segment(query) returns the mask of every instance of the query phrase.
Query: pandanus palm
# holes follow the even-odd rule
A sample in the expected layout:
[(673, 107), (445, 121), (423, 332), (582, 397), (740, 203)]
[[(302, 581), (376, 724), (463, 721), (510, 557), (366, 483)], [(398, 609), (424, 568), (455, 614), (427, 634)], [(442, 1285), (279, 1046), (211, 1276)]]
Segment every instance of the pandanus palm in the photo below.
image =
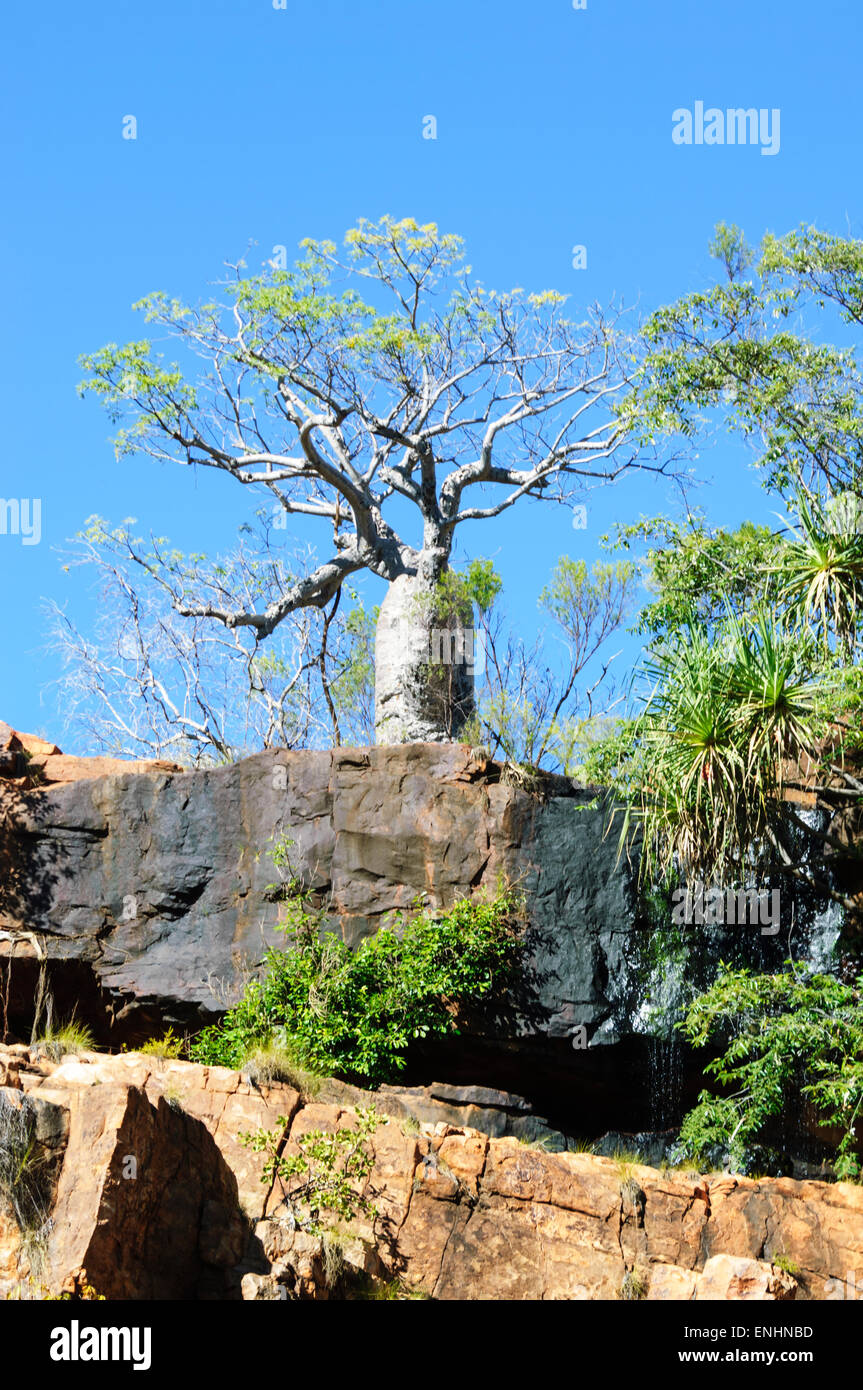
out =
[(811, 746), (816, 735), (815, 686), (810, 673), (811, 644), (800, 634), (780, 626), (774, 617), (762, 612), (745, 621), (729, 618), (718, 633), (690, 624), (644, 664), (651, 686), (637, 725), (644, 753), (643, 770), (633, 789), (624, 826), (625, 835), (634, 819), (643, 829), (641, 873), (649, 881), (666, 878), (677, 868), (687, 877), (735, 879), (741, 875), (745, 861), (771, 840), (771, 827), (777, 813), (785, 763)]
[(829, 647), (831, 633), (835, 634), (841, 653), (850, 661), (854, 656), (859, 621), (863, 611), (863, 506), (850, 492), (824, 500), (801, 488), (795, 498), (799, 524), (792, 527), (792, 539), (787, 542), (776, 570), (780, 578), (780, 598), (787, 601), (804, 621), (814, 623), (820, 631), (825, 647)]

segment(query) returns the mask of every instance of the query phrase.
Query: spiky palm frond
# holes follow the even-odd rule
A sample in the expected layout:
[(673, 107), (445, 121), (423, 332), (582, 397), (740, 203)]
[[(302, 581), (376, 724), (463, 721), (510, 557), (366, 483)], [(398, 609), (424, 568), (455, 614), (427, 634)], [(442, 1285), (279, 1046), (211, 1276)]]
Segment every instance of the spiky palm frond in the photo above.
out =
[(863, 507), (839, 506), (836, 498), (823, 499), (800, 488), (794, 497), (799, 524), (790, 526), (793, 538), (786, 543), (776, 569), (780, 582), (780, 598), (789, 602), (803, 621), (815, 624), (826, 647), (833, 633), (847, 658), (853, 656), (863, 604)]
[(642, 875), (649, 879), (666, 878), (675, 870), (709, 880), (740, 875), (746, 862), (763, 846), (782, 791), (785, 764), (811, 746), (817, 734), (816, 700), (821, 688), (812, 677), (812, 643), (804, 633), (781, 627), (773, 616), (762, 612), (745, 621), (729, 618), (715, 637), (694, 623), (649, 658), (644, 669), (652, 685), (637, 726), (644, 751), (643, 773), (632, 790), (624, 832), (639, 822), (643, 830)]

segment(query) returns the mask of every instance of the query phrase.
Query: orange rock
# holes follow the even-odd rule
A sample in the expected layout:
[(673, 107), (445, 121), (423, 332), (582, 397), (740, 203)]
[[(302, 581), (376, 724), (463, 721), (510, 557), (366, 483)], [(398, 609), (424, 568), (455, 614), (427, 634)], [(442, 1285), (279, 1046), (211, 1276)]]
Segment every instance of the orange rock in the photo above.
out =
[(111, 776), (152, 773), (179, 773), (184, 770), (180, 765), (166, 760), (129, 760), (107, 757), (77, 757), (58, 753), (33, 757), (29, 763), (31, 775), (37, 775), (44, 784), (62, 784)]
[(695, 1297), (699, 1300), (748, 1300), (787, 1301), (796, 1298), (797, 1283), (790, 1274), (760, 1260), (722, 1254), (709, 1258), (698, 1278)]
[(647, 1301), (692, 1301), (695, 1297), (699, 1276), (695, 1271), (670, 1264), (660, 1264), (652, 1267), (648, 1292), (646, 1296)]
[[(405, 1135), (398, 1120), (389, 1120), (369, 1140), (376, 1160), (365, 1191), (378, 1211), (373, 1221), (362, 1215), (349, 1225), (343, 1256), (357, 1276), (394, 1277), (441, 1300), (615, 1300), (633, 1268), (648, 1276), (647, 1300), (804, 1300), (836, 1297), (835, 1288), (863, 1288), (863, 1189), (854, 1185), (743, 1178), (695, 1179), (634, 1164), (625, 1178), (611, 1160), (586, 1154), (552, 1154), (445, 1124), (435, 1136)], [(292, 1230), (279, 1190), (260, 1180), (266, 1156), (240, 1143), (240, 1133), (277, 1128), (279, 1115), (289, 1119), (288, 1153), (308, 1130), (351, 1124), (350, 1087), (341, 1088), (342, 1104), (303, 1103), (296, 1090), (278, 1083), (256, 1092), (236, 1072), (132, 1054), (114, 1056), (91, 1054), (57, 1064), (20, 1046), (0, 1049), (0, 1104), (36, 1105), (40, 1119), (36, 1137), (58, 1172), (48, 1252), (48, 1281), (53, 1289), (87, 1281), (108, 1298), (329, 1298), (328, 1262), (318, 1237)], [(17, 1228), (0, 1214), (0, 1299), (29, 1273)]]

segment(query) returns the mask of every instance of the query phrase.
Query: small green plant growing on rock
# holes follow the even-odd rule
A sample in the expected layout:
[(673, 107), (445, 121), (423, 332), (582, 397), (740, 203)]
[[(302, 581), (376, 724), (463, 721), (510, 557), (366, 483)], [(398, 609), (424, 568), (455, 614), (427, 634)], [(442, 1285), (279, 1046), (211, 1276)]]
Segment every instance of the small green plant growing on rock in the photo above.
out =
[(161, 1097), (169, 1108), (176, 1113), (180, 1113), (185, 1109), (186, 1093), (178, 1086), (174, 1084), (168, 1084), (160, 1093)]
[(596, 1152), (596, 1141), (584, 1138), (580, 1138), (570, 1142), (567, 1147), (569, 1151), (580, 1155), (595, 1156)]
[(649, 1286), (649, 1281), (646, 1275), (640, 1269), (635, 1268), (626, 1272), (618, 1296), (622, 1301), (640, 1301), (646, 1297)]
[(45, 1154), (41, 1151), (36, 1138), (36, 1112), (28, 1096), (21, 1096), (12, 1101), (0, 1093), (0, 1202), (8, 1208), (20, 1232), (22, 1249), (33, 1272), (41, 1272), (50, 1225), (51, 1184)]
[(344, 1240), (340, 1233), (332, 1230), (322, 1232), (322, 1241), (324, 1276), (325, 1282), (328, 1289), (334, 1289), (342, 1276), (345, 1266), (345, 1245)]
[(367, 1142), (380, 1124), (374, 1107), (357, 1107), (355, 1125), (341, 1126), (328, 1133), (316, 1128), (297, 1136), (294, 1153), (286, 1153), (289, 1119), (280, 1115), (277, 1129), (239, 1133), (240, 1143), (266, 1155), (260, 1181), (271, 1186), (279, 1185), (283, 1206), (292, 1227), (322, 1237), (335, 1222), (348, 1224), (361, 1214), (373, 1218), (377, 1211), (362, 1190), (374, 1164), (374, 1155)]
[(267, 885), (267, 892), (273, 898), (286, 900), (295, 897), (303, 896), (302, 882), (293, 862), (292, 852), (296, 847), (296, 842), (286, 834), (271, 837), (272, 849), (267, 852), (279, 875), (279, 881)]
[(642, 1161), (638, 1155), (624, 1151), (617, 1151), (613, 1159), (619, 1180), (619, 1190), (622, 1203), (630, 1208), (635, 1216), (638, 1225), (643, 1225), (646, 1202), (646, 1195), (635, 1174), (635, 1166), (640, 1165)]
[(381, 1279), (366, 1274), (355, 1277), (346, 1293), (346, 1299), (353, 1301), (428, 1301), (431, 1297), (426, 1291), (408, 1286), (401, 1278)]
[(517, 1137), (520, 1144), (525, 1147), (538, 1152), (547, 1153), (552, 1153), (558, 1151), (556, 1145), (559, 1141), (556, 1140), (555, 1136), (548, 1134), (533, 1136), (519, 1135)]
[(293, 1087), (307, 1100), (315, 1096), (320, 1089), (322, 1077), (301, 1065), (294, 1050), (286, 1041), (275, 1036), (267, 1040), (251, 1045), (238, 1063), (239, 1069), (257, 1087), (282, 1082)]
[(136, 1050), (145, 1055), (170, 1060), (175, 1060), (181, 1058), (186, 1049), (186, 1040), (174, 1033), (173, 1029), (169, 1028), (162, 1038), (152, 1039), (144, 1043)]
[(792, 1276), (797, 1276), (800, 1272), (800, 1266), (793, 1258), (783, 1253), (780, 1253), (775, 1255), (770, 1259), (773, 1266)]
[(42, 1050), (53, 1061), (59, 1061), (65, 1055), (73, 1055), (95, 1049), (95, 1040), (91, 1030), (73, 1017), (67, 1023), (48, 1028), (40, 1037), (35, 1040), (34, 1046)]

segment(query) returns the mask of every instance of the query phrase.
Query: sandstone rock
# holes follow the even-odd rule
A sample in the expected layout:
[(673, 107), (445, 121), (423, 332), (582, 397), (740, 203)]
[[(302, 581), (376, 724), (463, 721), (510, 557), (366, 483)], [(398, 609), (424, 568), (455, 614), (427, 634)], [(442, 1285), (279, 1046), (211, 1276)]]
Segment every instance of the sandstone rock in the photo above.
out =
[[(624, 1174), (612, 1159), (577, 1153), (551, 1154), (441, 1123), (436, 1134), (403, 1134), (399, 1120), (387, 1120), (372, 1137), (375, 1165), (366, 1189), (379, 1214), (355, 1219), (328, 1253), (327, 1242), (292, 1228), (261, 1178), (263, 1157), (239, 1142), (240, 1132), (275, 1127), (279, 1114), (289, 1118), (289, 1148), (303, 1133), (353, 1122), (350, 1107), (319, 1102), (303, 1105), (294, 1089), (277, 1085), (255, 1094), (239, 1073), (137, 1056), (104, 1056), (87, 1064), (34, 1062), (27, 1050), (0, 1048), (0, 1069), (16, 1067), (20, 1089), (2, 1093), (39, 1111), (38, 1140), (58, 1163), (46, 1272), (49, 1287), (74, 1289), (87, 1282), (109, 1298), (324, 1299), (359, 1277), (395, 1280), (440, 1300), (618, 1299), (631, 1269), (649, 1274), (648, 1300), (827, 1299), (836, 1281), (863, 1284), (863, 1190), (851, 1185), (779, 1180), (705, 1180), (634, 1165)], [(0, 1297), (27, 1279), (29, 1268), (15, 1223), (0, 1202)], [(792, 1276), (770, 1261), (780, 1257), (801, 1272)]]
[(652, 1265), (649, 1287), (646, 1297), (647, 1301), (691, 1301), (695, 1298), (700, 1276), (693, 1270), (669, 1264)]
[(105, 757), (78, 757), (60, 754), (56, 748), (53, 753), (36, 755), (30, 759), (29, 769), (43, 784), (57, 784), (70, 783), (99, 778), (140, 774), (180, 773), (184, 768), (169, 760), (140, 760)]
[(0, 751), (22, 750), (27, 753), (36, 756), (60, 755), (61, 751), (57, 745), (34, 735), (16, 730), (6, 723), (0, 720)]
[(280, 1301), (286, 1297), (285, 1286), (273, 1275), (261, 1275), (253, 1273), (248, 1273), (243, 1276), (241, 1283), (242, 1295), (243, 1300), (260, 1301)]
[(170, 760), (150, 759), (124, 759), (104, 756), (80, 757), (65, 755), (55, 743), (14, 729), (8, 724), (0, 720), (0, 776), (25, 779), (28, 787), (62, 783), (132, 773), (182, 772), (182, 766)]
[[(575, 813), (592, 795), (560, 777), (547, 801), (500, 782), (500, 768), (475, 762), (466, 747), (449, 744), (260, 754), (228, 767), (199, 772), (137, 771), (127, 762), (109, 768), (98, 760), (63, 766), (80, 780), (0, 793), (0, 928), (11, 936), (0, 944), (0, 960), (14, 957), (12, 1010), (24, 1029), (34, 991), (37, 962), (20, 934), (37, 926), (48, 956), (59, 1013), (75, 1007), (104, 1041), (140, 1041), (172, 1023), (194, 1027), (216, 1018), (237, 994), (241, 972), (256, 967), (264, 946), (283, 944), (275, 929), (280, 907), (268, 887), (276, 876), (265, 850), (274, 833), (293, 838), (296, 873), (332, 904), (334, 926), (352, 942), (422, 895), (444, 907), (465, 894), (495, 888), (501, 873), (524, 881), (532, 901), (531, 984), (520, 1003), (522, 1035), (552, 1044), (565, 1073), (584, 1061), (569, 1045), (574, 1022), (594, 1030), (624, 1015), (606, 985), (618, 990), (626, 940), (634, 926), (632, 888), (627, 868), (618, 864), (599, 809)], [(490, 1109), (505, 1086), (485, 1086), (472, 1099), (478, 1113)], [(502, 1061), (514, 1055), (493, 1045), (494, 1030), (466, 1019), (462, 1039), (485, 1032)], [(41, 765), (46, 778), (67, 775), (49, 756)]]
[(699, 1300), (794, 1300), (797, 1288), (796, 1281), (788, 1273), (756, 1259), (723, 1255), (710, 1257), (698, 1278), (695, 1297)]

